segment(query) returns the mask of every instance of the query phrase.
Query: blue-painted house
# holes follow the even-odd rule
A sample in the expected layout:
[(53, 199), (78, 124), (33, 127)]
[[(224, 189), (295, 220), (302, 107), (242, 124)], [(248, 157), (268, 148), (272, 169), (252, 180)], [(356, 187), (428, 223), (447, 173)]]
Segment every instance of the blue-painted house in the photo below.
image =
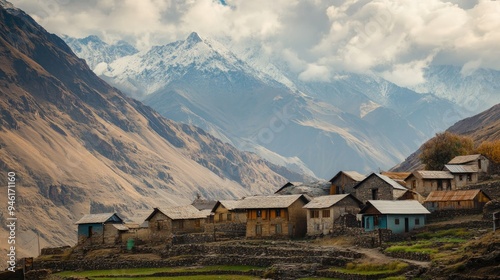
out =
[(115, 213), (100, 213), (98, 214), (85, 214), (80, 220), (75, 223), (78, 225), (78, 243), (88, 242), (94, 244), (111, 244), (116, 243), (119, 239), (120, 233), (129, 230), (124, 224), (124, 220)]
[(431, 213), (421, 204), (415, 200), (368, 200), (365, 207), (358, 213), (362, 215), (362, 224), (366, 231), (372, 231), (378, 229), (387, 229), (392, 230), (393, 233), (400, 233), (407, 232), (425, 225), (426, 215)]

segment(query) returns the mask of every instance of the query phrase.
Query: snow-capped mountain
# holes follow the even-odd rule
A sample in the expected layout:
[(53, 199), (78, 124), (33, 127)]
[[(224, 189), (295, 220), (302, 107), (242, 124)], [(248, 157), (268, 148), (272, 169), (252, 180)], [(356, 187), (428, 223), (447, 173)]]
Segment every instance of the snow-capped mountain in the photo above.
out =
[(99, 63), (109, 63), (119, 58), (137, 53), (137, 49), (125, 41), (121, 40), (111, 45), (104, 42), (98, 37), (94, 35), (79, 39), (66, 36), (61, 37), (77, 56), (85, 59), (89, 67), (95, 71)]
[[(457, 111), (452, 103), (431, 95), (418, 94), (376, 77), (347, 73), (339, 73), (340, 78), (327, 82), (304, 82), (270, 62), (265, 66), (258, 54), (244, 55), (240, 52), (233, 52), (215, 40), (203, 39), (193, 32), (187, 39), (156, 47), (118, 59), (95, 71), (105, 80), (146, 103), (165, 116), (174, 120), (196, 125), (225, 141), (245, 150), (253, 151), (271, 161), (305, 173), (327, 178), (341, 169), (357, 170), (363, 172), (387, 168), (402, 160), (435, 132), (450, 125), (441, 115), (448, 111)], [(430, 106), (440, 106), (440, 110), (426, 110)]]
[(476, 114), (487, 109), (493, 105), (500, 103), (500, 71), (482, 68), (469, 70), (465, 67), (461, 67), (445, 65), (427, 67), (424, 75), (426, 82), (413, 88), (416, 92), (431, 92), (438, 96), (454, 102), (463, 108), (469, 115)]

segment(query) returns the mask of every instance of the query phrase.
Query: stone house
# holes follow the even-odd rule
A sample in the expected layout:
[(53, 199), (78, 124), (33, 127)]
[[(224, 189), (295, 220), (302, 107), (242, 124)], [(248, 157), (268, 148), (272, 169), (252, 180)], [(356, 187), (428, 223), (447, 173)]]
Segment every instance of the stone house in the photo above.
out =
[(355, 193), (356, 198), (365, 203), (369, 200), (393, 200), (397, 199), (406, 193), (408, 189), (400, 185), (400, 184), (386, 176), (376, 173), (372, 173), (354, 187)]
[(121, 242), (121, 234), (128, 231), (128, 229), (124, 224), (123, 219), (116, 213), (101, 213), (97, 214), (86, 214), (74, 224), (78, 225), (77, 235), (79, 244), (87, 243), (94, 244), (115, 244)]
[(458, 156), (454, 158), (447, 163), (449, 165), (466, 165), (475, 167), (476, 171), (482, 173), (487, 173), (488, 171), (490, 162), (489, 161), (486, 157), (480, 154), (474, 154), (472, 155)]
[(355, 171), (340, 171), (329, 181), (331, 184), (330, 191), (330, 195), (339, 194), (355, 193), (354, 186), (367, 177)]
[(406, 187), (410, 190), (414, 191), (424, 196), (426, 196), (433, 191), (450, 190), (455, 190), (455, 183), (453, 174), (448, 171), (439, 171), (419, 170), (411, 173), (406, 179)]
[(451, 209), (455, 210), (466, 209), (476, 209), (481, 212), (485, 204), (491, 200), (490, 197), (480, 190), (478, 189), (474, 189), (472, 190), (465, 190), (443, 191), (435, 191), (430, 193), (424, 202), (424, 206), (431, 212), (441, 210), (449, 210)]
[(457, 190), (458, 189), (468, 185), (477, 183), (479, 180), (479, 175), (477, 167), (473, 165), (452, 165), (446, 164), (444, 170), (449, 172), (453, 175), (454, 179), (453, 180)]
[(410, 174), (411, 176), (411, 172), (393, 172), (386, 171), (379, 173), (383, 175), (384, 175), (395, 181), (401, 185), (405, 187), (406, 187), (406, 183), (405, 180)]
[(155, 208), (152, 212), (146, 219), (148, 225), (150, 236), (150, 240), (157, 241), (163, 241), (170, 240), (174, 235), (190, 233), (203, 232), (205, 223), (207, 218), (207, 211), (200, 211), (192, 205), (188, 205), (184, 206), (180, 206), (165, 208)]
[(422, 227), (425, 225), (426, 217), (430, 212), (416, 200), (369, 200), (364, 208), (359, 212), (362, 216), (362, 224), (366, 232), (381, 229), (388, 229), (395, 233), (399, 233), (408, 232), (416, 228)]
[(247, 217), (246, 210), (238, 208), (240, 200), (218, 200), (212, 209), (213, 217), (213, 223), (246, 223)]
[(247, 215), (246, 230), (246, 238), (273, 237), (279, 238), (302, 237), (307, 233), (307, 211), (302, 207), (311, 200), (306, 196), (301, 194), (296, 195), (280, 195), (258, 196), (247, 197), (239, 202), (238, 209), (246, 210)]
[(361, 201), (360, 201), (351, 194), (341, 194), (337, 195), (332, 195), (316, 197), (312, 199), (309, 203), (304, 206), (307, 211), (307, 235), (311, 236), (332, 233), (334, 226), (338, 226), (357, 227), (356, 215), (357, 215), (362, 205)]

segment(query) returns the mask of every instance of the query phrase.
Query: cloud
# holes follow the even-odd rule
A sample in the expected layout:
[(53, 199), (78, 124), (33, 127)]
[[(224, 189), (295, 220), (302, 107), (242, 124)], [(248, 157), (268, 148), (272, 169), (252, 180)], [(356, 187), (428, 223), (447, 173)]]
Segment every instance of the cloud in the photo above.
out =
[(300, 80), (307, 81), (315, 81), (326, 82), (330, 81), (331, 75), (331, 74), (328, 68), (324, 66), (313, 64), (309, 64), (306, 69), (306, 70), (300, 73), (298, 77)]
[(206, 37), (223, 38), (243, 47), (260, 45), (260, 48), (272, 53), (267, 55), (280, 63), (285, 63), (302, 79), (324, 80), (327, 75), (332, 76), (335, 72), (346, 71), (377, 73), (401, 85), (415, 84), (422, 81), (421, 71), (425, 66), (435, 64), (449, 64), (459, 66), (465, 69), (485, 67), (500, 70), (500, 1), (431, 0), (425, 1), (403, 0), (253, 0), (228, 0), (223, 2), (210, 0), (187, 1), (143, 0), (90, 0), (86, 1), (70, 0), (48, 0), (44, 1), (12, 0), (13, 4), (25, 10), (51, 32), (79, 37), (95, 34), (108, 41), (124, 39), (143, 49), (185, 38), (190, 32), (195, 31)]

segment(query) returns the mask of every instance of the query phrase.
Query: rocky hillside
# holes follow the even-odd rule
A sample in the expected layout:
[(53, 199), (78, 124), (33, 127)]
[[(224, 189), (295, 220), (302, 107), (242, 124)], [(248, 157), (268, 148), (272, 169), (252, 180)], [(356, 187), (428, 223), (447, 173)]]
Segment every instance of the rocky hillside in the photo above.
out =
[[(476, 115), (462, 120), (456, 123), (447, 130), (447, 131), (458, 134), (472, 137), (473, 140), (477, 146), (484, 141), (500, 140), (500, 104), (497, 104), (489, 109)], [(393, 171), (409, 171), (418, 169), (422, 165), (419, 159), (420, 149), (419, 149), (408, 157), (405, 161), (392, 168)]]
[[(16, 172), (17, 203), (16, 214), (19, 220), (17, 254), (32, 255), (37, 251), (36, 232), (40, 235), (42, 246), (72, 244), (76, 241), (76, 228), (74, 224), (84, 213), (115, 210), (129, 217), (139, 209), (147, 209), (155, 206), (188, 203), (198, 194), (210, 199), (238, 197), (256, 193), (269, 193), (290, 180), (309, 180), (303, 176), (271, 164), (250, 153), (243, 153), (195, 127), (176, 123), (162, 117), (150, 108), (126, 96), (97, 77), (83, 60), (76, 57), (68, 46), (58, 37), (48, 33), (25, 13), (1, 1), (0, 10), (0, 154), (1, 186), (7, 186), (7, 172)], [(7, 233), (4, 226), (0, 230), (0, 239), (6, 240)], [(7, 242), (1, 242), (1, 255), (4, 259)], [(0, 222), (5, 223), (7, 215), (3, 209), (0, 213)], [(7, 206), (4, 195), (0, 197), (2, 207)]]

